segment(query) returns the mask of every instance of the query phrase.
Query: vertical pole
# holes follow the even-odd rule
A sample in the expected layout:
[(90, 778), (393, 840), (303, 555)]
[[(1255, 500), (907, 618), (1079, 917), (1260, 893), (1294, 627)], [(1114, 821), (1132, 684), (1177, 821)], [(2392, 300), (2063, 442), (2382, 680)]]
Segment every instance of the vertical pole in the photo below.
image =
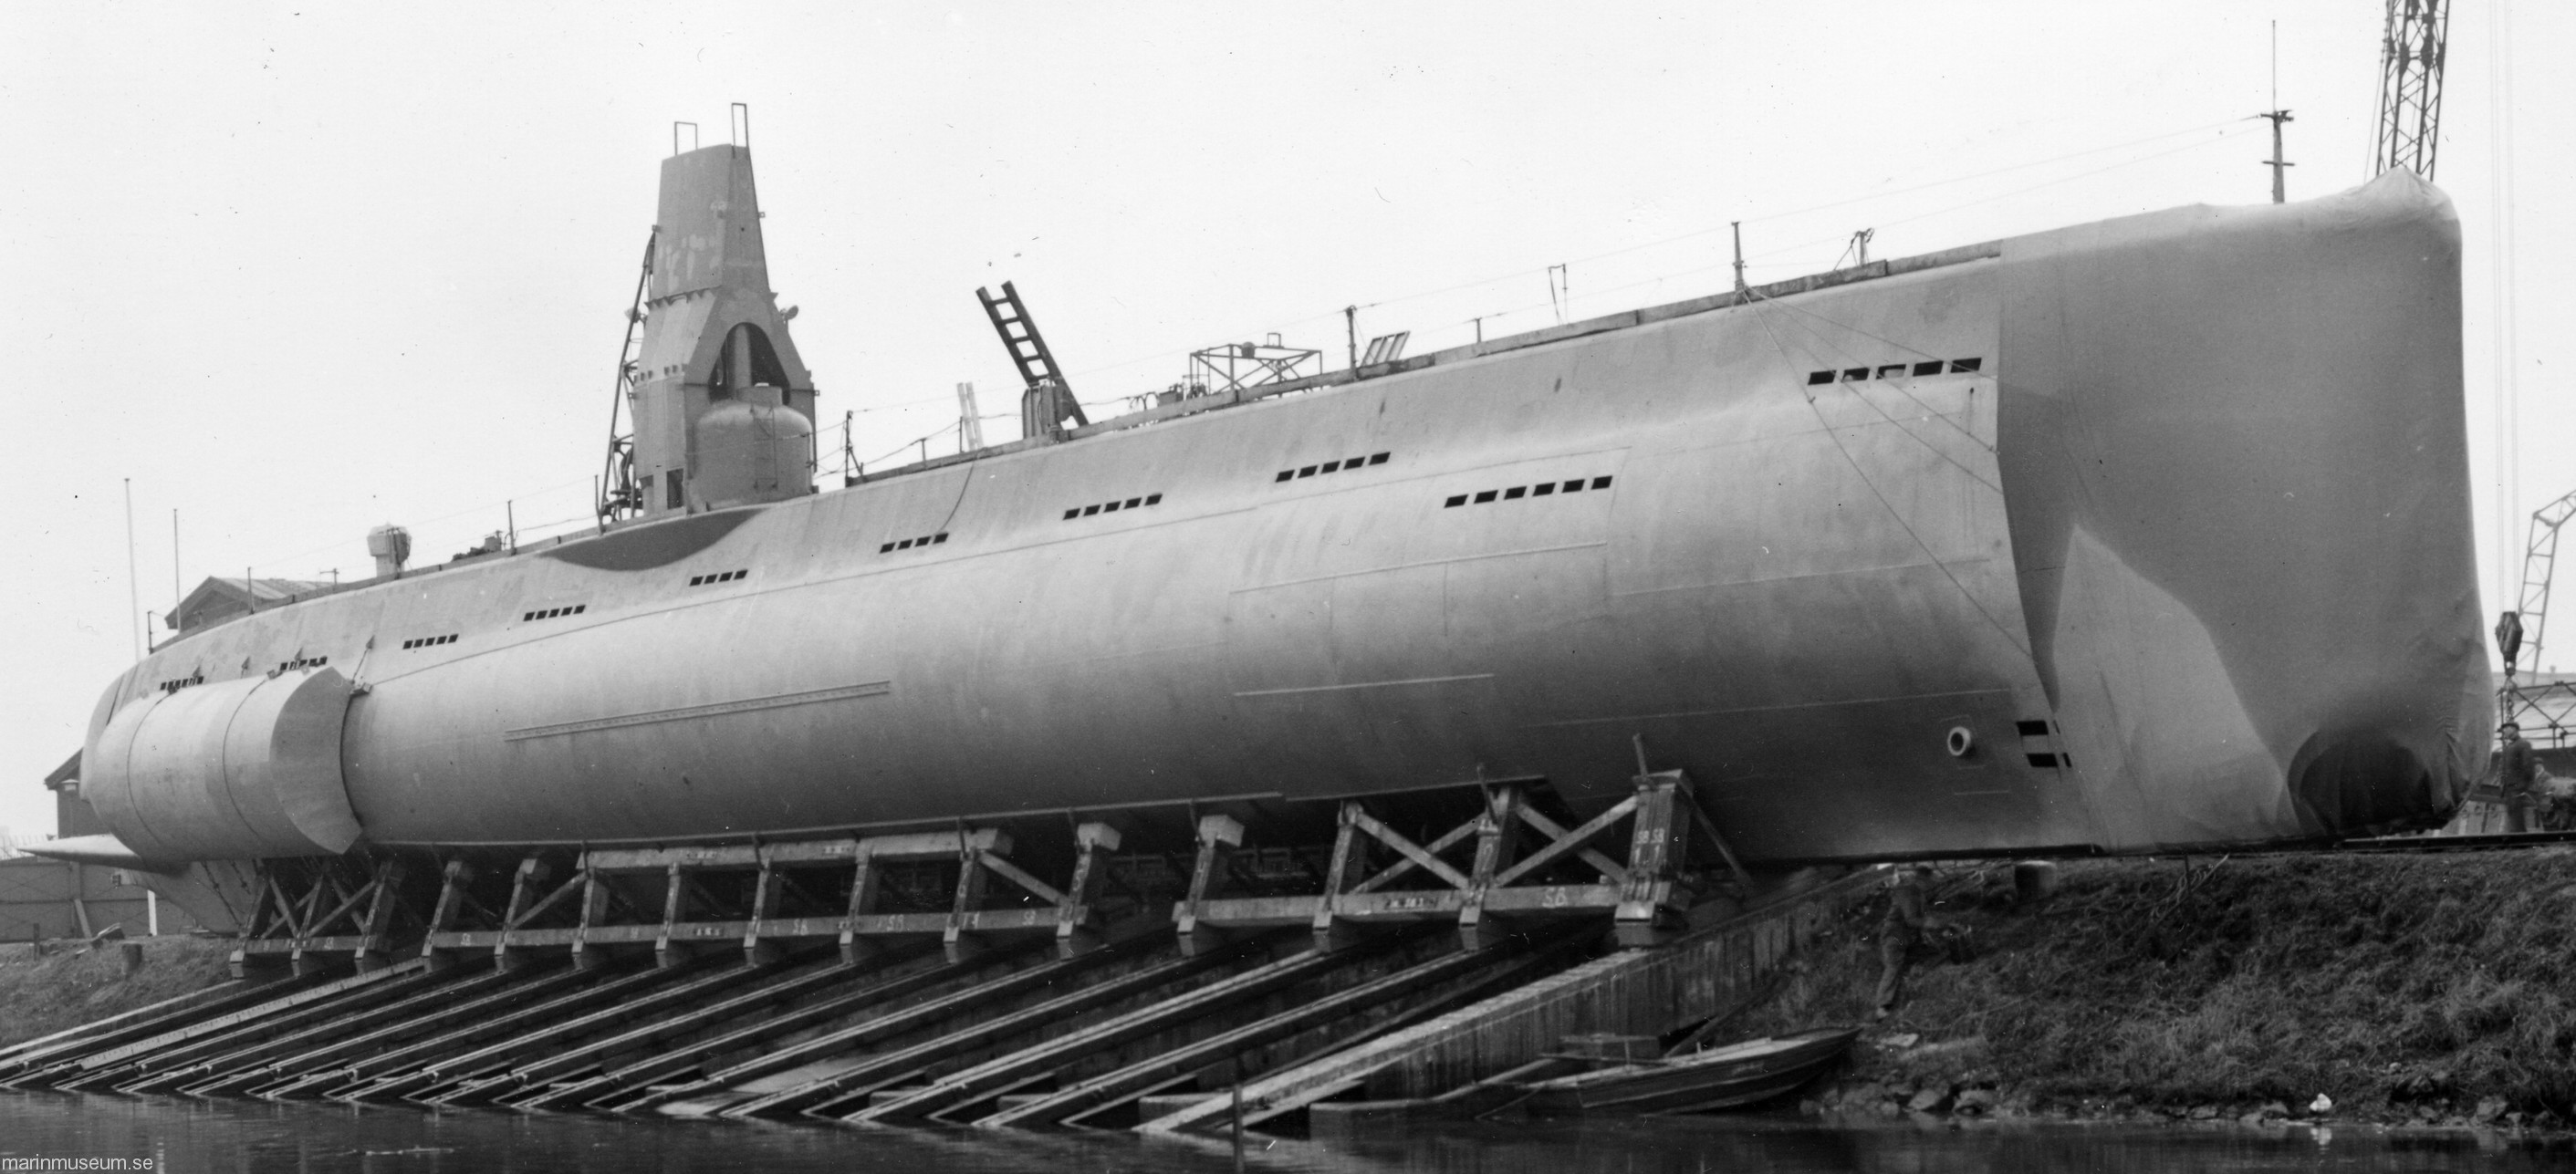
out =
[(70, 883), (71, 901), (80, 933), (83, 938), (95, 937), (95, 932), (85, 899), (85, 878), (83, 866), (77, 861), (66, 862)]
[(2276, 204), (2286, 203), (2285, 167), (2295, 165), (2284, 161), (2283, 124), (2294, 120), (2289, 111), (2276, 109), (2259, 115), (2271, 121), (2274, 148), (2272, 158), (2265, 164), (2273, 169), (2272, 202)]
[(169, 624), (173, 632), (177, 632), (179, 604), (184, 597), (181, 589), (182, 577), (180, 566), (180, 537), (179, 512), (175, 507), (172, 512), (172, 537), (173, 559), (172, 568), (173, 590), (173, 609)]
[(2515, 210), (2513, 100), (2513, 39), (2510, 0), (2490, 0), (2488, 98), (2490, 117), (2490, 248), (2492, 370), (2493, 375), (2497, 530), (2493, 540), (2498, 559), (2498, 599), (2516, 599), (2515, 532), (2524, 514), (2519, 510), (2518, 403), (2516, 339)]
[(129, 562), (129, 611), (126, 621), (130, 639), (132, 659), (140, 661), (143, 652), (142, 640), (136, 628), (141, 611), (139, 600), (139, 582), (137, 577), (131, 487), (131, 479), (127, 477), (124, 481), (124, 493)]
[(516, 535), (514, 502), (505, 499), (505, 520), (507, 525), (508, 539), (508, 548), (512, 553), (516, 553)]
[(157, 896), (157, 891), (146, 889), (147, 912), (147, 936), (160, 937), (160, 932)]
[(1358, 366), (1358, 353), (1356, 343), (1356, 304), (1346, 307), (1346, 342), (1348, 350), (1348, 368), (1355, 373)]
[(1733, 266), (1735, 290), (1740, 296), (1750, 292), (1745, 277), (1745, 264), (1742, 252), (1740, 222), (1730, 221), (1733, 240)]

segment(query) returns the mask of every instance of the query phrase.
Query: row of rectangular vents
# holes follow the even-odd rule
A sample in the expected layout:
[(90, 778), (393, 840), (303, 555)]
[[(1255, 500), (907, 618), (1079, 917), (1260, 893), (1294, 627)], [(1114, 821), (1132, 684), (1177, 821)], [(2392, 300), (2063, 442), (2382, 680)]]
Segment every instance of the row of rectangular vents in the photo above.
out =
[(1806, 383), (1811, 386), (1845, 382), (1938, 375), (1946, 372), (1952, 374), (1980, 372), (1982, 365), (1981, 356), (1949, 360), (1931, 359), (1838, 369), (1817, 370), (1809, 373)]

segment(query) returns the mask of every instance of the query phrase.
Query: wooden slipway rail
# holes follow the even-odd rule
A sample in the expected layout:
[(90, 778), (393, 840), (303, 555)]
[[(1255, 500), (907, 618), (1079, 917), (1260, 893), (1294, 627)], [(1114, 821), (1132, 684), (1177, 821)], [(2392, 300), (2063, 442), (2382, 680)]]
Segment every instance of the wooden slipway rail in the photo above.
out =
[[(1564, 1035), (1590, 1032), (1656, 1036), (1731, 1011), (1754, 999), (1777, 968), (1883, 878), (1877, 869), (1847, 876), (1763, 909), (1684, 937), (1661, 949), (1614, 953), (1466, 1007), (1406, 1030), (1248, 1082), (1241, 1091), (1246, 1126), (1289, 1114), (1324, 1099), (1366, 1087), (1374, 1099), (1430, 1097), (1530, 1062), (1557, 1048)], [(1232, 1116), (1230, 1091), (1143, 1122), (1140, 1132), (1168, 1132), (1225, 1125)]]
[[(1223, 814), (1200, 814), (1191, 866), (1168, 911), (1139, 899), (1104, 917), (1102, 870), (1116, 830), (1084, 824), (1058, 854), (1062, 888), (1010, 862), (1009, 837), (992, 827), (815, 845), (581, 852), (561, 879), (535, 856), (477, 900), (464, 861), (444, 864), (435, 907), (409, 936), (392, 917), (401, 861), (381, 861), (373, 876), (272, 876), (268, 916), (241, 951), (270, 982), (239, 982), (0, 1051), (0, 1086), (730, 1117), (802, 1117), (850, 1123), (1185, 1129), (1227, 1120), (1225, 1088), (1242, 1084), (1253, 1125), (1344, 1094), (1427, 1096), (1527, 1063), (1573, 1033), (1661, 1034), (1745, 1004), (1792, 953), (1870, 884), (1871, 873), (1773, 893), (1756, 911), (1694, 933), (1682, 865), (1694, 842), (1713, 849), (1752, 893), (1676, 771), (1640, 775), (1632, 797), (1572, 826), (1542, 812), (1517, 785), (1493, 785), (1444, 833), (1408, 835), (1355, 801), (1344, 805), (1306, 893), (1256, 885), (1230, 864), (1276, 850), (1246, 843), (1248, 828)], [(888, 910), (876, 902), (898, 864), (946, 860), (947, 911)]]

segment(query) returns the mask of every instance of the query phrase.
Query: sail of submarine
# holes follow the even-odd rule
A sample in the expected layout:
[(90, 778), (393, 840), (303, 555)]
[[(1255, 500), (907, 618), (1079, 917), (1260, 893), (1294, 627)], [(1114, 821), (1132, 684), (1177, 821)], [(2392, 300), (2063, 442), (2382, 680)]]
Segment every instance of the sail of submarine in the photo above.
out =
[(634, 411), (642, 516), (595, 534), (394, 575), (228, 622), (156, 650), (110, 686), (88, 727), (82, 792), (114, 835), (59, 841), (39, 853), (157, 865), (395, 848), (745, 840), (1249, 796), (1289, 801), (1529, 779), (1594, 809), (1626, 792), (1640, 746), (1697, 782), (1697, 798), (1750, 862), (2267, 845), (2438, 823), (2461, 799), (2492, 720), (2472, 556), (2462, 389), (2458, 225), (2445, 196), (2406, 173), (2298, 205), (2174, 208), (1610, 316), (1244, 394), (1223, 394), (812, 491), (813, 386), (770, 291), (747, 150), (719, 145), (666, 159)]

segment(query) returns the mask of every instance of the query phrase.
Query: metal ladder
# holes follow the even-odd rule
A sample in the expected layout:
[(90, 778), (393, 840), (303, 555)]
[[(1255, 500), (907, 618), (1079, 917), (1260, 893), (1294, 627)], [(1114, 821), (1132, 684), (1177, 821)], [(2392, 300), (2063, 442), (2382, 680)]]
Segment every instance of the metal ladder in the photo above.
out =
[(1004, 281), (998, 297), (980, 286), (976, 294), (1022, 377), (1026, 387), (1032, 390), (1047, 386), (1054, 388), (1061, 406), (1079, 427), (1090, 424), (1011, 281)]

